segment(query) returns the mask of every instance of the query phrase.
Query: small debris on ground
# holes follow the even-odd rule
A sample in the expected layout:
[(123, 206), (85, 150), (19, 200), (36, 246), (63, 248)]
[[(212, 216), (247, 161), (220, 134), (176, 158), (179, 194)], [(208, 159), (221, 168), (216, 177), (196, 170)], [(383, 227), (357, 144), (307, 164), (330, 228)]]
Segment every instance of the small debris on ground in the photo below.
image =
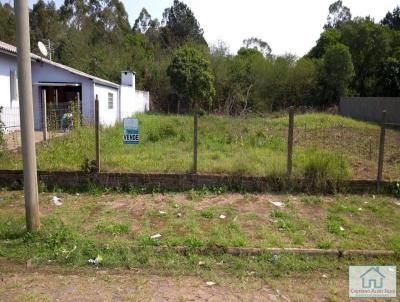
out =
[(162, 237), (162, 235), (161, 234), (157, 234), (150, 237), (152, 239), (158, 239)]
[(203, 261), (199, 261), (198, 265), (200, 266), (204, 266), (205, 264), (205, 262)]
[(376, 199), (376, 196), (374, 195), (371, 196), (373, 197), (371, 198)]
[(161, 211), (160, 209), (159, 214), (161, 215), (165, 215), (168, 214), (164, 211)]
[(206, 285), (211, 287), (212, 286), (216, 285), (216, 283), (214, 282), (208, 281), (210, 282), (206, 282)]
[(89, 258), (88, 263), (91, 264), (98, 266), (102, 263), (103, 259), (103, 257), (99, 255), (96, 255), (98, 256), (94, 259), (90, 259)]
[(286, 205), (282, 202), (278, 201), (270, 201), (270, 203), (277, 207), (282, 208), (286, 207), (284, 206)]
[(32, 267), (32, 259), (28, 259), (26, 262), (26, 268), (29, 269)]
[(326, 279), (328, 278), (328, 275), (324, 274), (321, 276)]
[(56, 206), (61, 206), (62, 204), (61, 199), (56, 196), (55, 195), (52, 199), (53, 204)]
[(274, 255), (272, 258), (272, 263), (275, 264), (276, 264), (279, 258), (279, 256), (278, 255)]
[(340, 227), (340, 231), (342, 231), (342, 232), (346, 230), (341, 226)]
[(398, 206), (400, 206), (400, 202), (396, 202), (394, 203)]
[(360, 208), (359, 207), (358, 211), (362, 211), (364, 209)]
[(224, 215), (220, 215), (219, 218), (222, 219), (226, 219), (226, 216)]
[(238, 216), (235, 216), (234, 220), (233, 218), (233, 222), (236, 222), (238, 218)]
[(177, 215), (177, 218), (181, 218), (182, 217), (182, 213), (177, 213), (176, 217)]

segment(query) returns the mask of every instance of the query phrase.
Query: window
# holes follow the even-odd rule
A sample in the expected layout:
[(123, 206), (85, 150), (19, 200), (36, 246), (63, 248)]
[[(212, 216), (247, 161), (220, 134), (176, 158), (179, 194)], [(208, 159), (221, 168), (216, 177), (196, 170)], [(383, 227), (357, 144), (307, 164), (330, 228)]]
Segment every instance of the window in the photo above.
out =
[(114, 107), (114, 94), (112, 93), (108, 93), (108, 109), (113, 109)]
[(18, 83), (17, 74), (16, 70), (11, 70), (10, 73), (10, 95), (11, 107), (12, 107), (18, 103)]

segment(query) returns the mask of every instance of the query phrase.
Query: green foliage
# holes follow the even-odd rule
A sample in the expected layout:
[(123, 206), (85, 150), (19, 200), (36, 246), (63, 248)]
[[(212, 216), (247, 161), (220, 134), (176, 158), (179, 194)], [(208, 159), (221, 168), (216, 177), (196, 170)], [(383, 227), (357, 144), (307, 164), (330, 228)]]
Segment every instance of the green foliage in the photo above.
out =
[[(0, 153), (2, 152), (5, 147), (5, 126), (4, 122), (0, 119)], [(0, 107), (0, 114), (2, 113), (3, 109), (3, 107)]]
[(177, 50), (175, 53), (171, 63), (167, 70), (167, 73), (171, 80), (171, 84), (175, 89), (177, 94), (187, 102), (191, 103), (198, 103), (202, 102), (210, 105), (215, 94), (215, 89), (213, 83), (214, 78), (208, 62), (202, 53), (194, 47), (185, 46)]
[(320, 78), (322, 89), (322, 99), (325, 100), (328, 105), (338, 103), (341, 96), (347, 95), (348, 88), (354, 74), (354, 70), (350, 53), (348, 48), (341, 44), (336, 44), (336, 45), (329, 47), (323, 57), (322, 62)]

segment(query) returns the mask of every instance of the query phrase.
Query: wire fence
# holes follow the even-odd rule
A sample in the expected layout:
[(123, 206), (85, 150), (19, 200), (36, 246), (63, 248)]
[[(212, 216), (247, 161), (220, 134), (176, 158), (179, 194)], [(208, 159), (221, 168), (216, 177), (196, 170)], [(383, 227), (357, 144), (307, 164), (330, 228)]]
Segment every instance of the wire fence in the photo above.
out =
[[(194, 129), (192, 116), (167, 116), (151, 114), (138, 116), (140, 123), (140, 144), (133, 147), (123, 144), (123, 128), (121, 122), (113, 127), (100, 127), (100, 166), (102, 172), (173, 173), (223, 174), (253, 176), (276, 176), (298, 178), (319, 177), (375, 180), (378, 175), (381, 135), (381, 126), (365, 123), (332, 123), (309, 121), (300, 117), (295, 119), (293, 138), (293, 153), (289, 154), (288, 119), (284, 117), (277, 119), (266, 117), (243, 116), (239, 117), (208, 115), (198, 116), (198, 135), (197, 170), (193, 172), (194, 162), (194, 148), (193, 139)], [(38, 146), (38, 160), (39, 170), (82, 170), (83, 163), (93, 161), (96, 157), (95, 131), (93, 125), (76, 129), (64, 140)], [(390, 128), (385, 130), (383, 170), (383, 180), (400, 180), (400, 131)], [(56, 120), (54, 129), (65, 129), (65, 115), (69, 114), (68, 107), (48, 112), (48, 119)], [(9, 168), (21, 168), (20, 155), (17, 151), (15, 157), (16, 165), (0, 164), (0, 169)], [(14, 132), (8, 136), (15, 146), (19, 145), (19, 132)], [(291, 171), (288, 173), (288, 154), (292, 161)], [(38, 132), (38, 143), (43, 138)]]

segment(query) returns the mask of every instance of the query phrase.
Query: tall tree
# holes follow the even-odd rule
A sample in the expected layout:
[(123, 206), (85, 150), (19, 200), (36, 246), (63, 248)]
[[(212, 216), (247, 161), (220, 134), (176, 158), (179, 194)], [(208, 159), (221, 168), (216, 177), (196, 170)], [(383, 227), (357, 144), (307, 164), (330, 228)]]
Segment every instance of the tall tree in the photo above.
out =
[(394, 12), (388, 12), (385, 17), (381, 22), (381, 24), (385, 25), (394, 30), (400, 30), (400, 7), (398, 6), (392, 11)]
[(208, 45), (203, 36), (204, 33), (193, 13), (189, 7), (185, 4), (178, 0), (174, 0), (173, 5), (169, 8), (164, 11), (163, 16), (162, 25), (164, 25), (161, 34), (163, 41), (166, 46), (172, 47), (176, 47), (188, 43)]
[(8, 4), (6, 4), (2, 5), (0, 1), (0, 41), (1, 41), (15, 45), (16, 44), (15, 27), (15, 17), (13, 8)]
[(329, 9), (329, 13), (327, 18), (327, 22), (324, 26), (324, 29), (335, 28), (339, 27), (342, 24), (348, 21), (350, 21), (352, 16), (349, 8), (345, 6), (343, 6), (343, 1), (339, 0), (330, 5)]
[(272, 51), (270, 45), (266, 42), (261, 39), (254, 37), (250, 38), (243, 41), (243, 45), (247, 48), (252, 48), (257, 50), (262, 53), (265, 57), (270, 56)]
[(354, 70), (350, 52), (347, 46), (338, 43), (337, 45), (330, 47), (325, 54), (322, 61), (320, 78), (322, 90), (321, 98), (324, 102), (324, 105), (331, 105), (337, 103), (341, 97), (347, 94), (349, 85), (354, 75)]
[(205, 57), (202, 52), (193, 47), (184, 46), (176, 51), (168, 68), (167, 73), (170, 78), (172, 86), (180, 97), (190, 105), (197, 103), (210, 105), (215, 94), (215, 89), (213, 83), (214, 79), (209, 61)]

